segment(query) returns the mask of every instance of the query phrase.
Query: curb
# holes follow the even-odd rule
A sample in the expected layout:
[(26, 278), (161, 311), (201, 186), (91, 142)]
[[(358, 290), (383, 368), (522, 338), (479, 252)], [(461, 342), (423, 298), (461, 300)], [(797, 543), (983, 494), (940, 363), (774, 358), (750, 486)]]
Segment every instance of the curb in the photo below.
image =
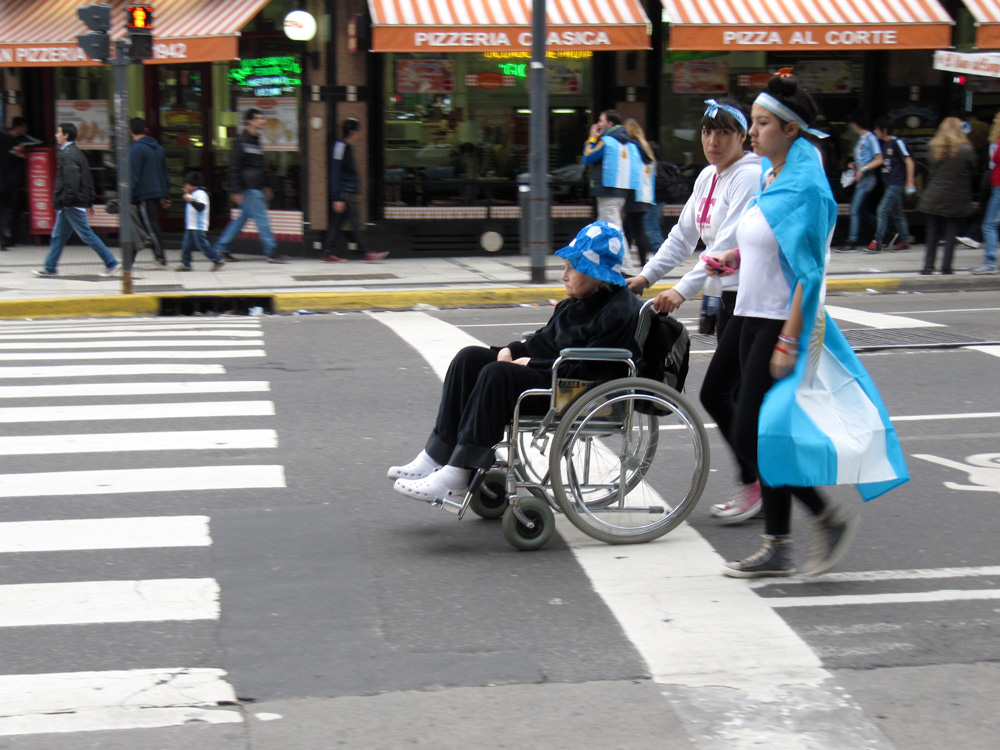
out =
[[(439, 308), (512, 305), (537, 303), (544, 304), (564, 297), (564, 288), (560, 285), (488, 287), (458, 287), (454, 288), (316, 292), (312, 293), (252, 291), (209, 294), (199, 292), (139, 293), (130, 295), (14, 300), (0, 300), (0, 319), (159, 316), (165, 300), (189, 298), (239, 298), (270, 299), (274, 314), (288, 314), (299, 310), (316, 311), (355, 310), (404, 310), (423, 305)], [(984, 276), (926, 276), (827, 278), (827, 293), (915, 293), (1000, 290), (1000, 275)], [(656, 294), (671, 288), (672, 284), (654, 285), (647, 293)]]

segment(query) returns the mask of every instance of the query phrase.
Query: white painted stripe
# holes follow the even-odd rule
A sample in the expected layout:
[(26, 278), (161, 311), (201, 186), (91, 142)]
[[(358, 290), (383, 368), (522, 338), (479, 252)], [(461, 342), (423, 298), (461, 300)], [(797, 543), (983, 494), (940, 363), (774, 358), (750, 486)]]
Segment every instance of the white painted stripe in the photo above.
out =
[(988, 576), (1000, 576), (1000, 566), (979, 566), (930, 569), (912, 569), (865, 571), (833, 573), (826, 573), (820, 579), (801, 575), (778, 579), (758, 579), (747, 582), (753, 588), (762, 588), (774, 585), (804, 584), (829, 583), (914, 580), (922, 580)]
[(192, 418), (248, 416), (271, 416), (275, 414), (273, 401), (226, 401), (222, 402), (196, 402), (174, 403), (69, 405), (34, 407), (14, 407), (0, 408), (0, 423), (149, 419)]
[(977, 351), (997, 357), (1000, 357), (1000, 346), (994, 345), (990, 345), (988, 346), (975, 346), (967, 347), (968, 349)]
[(0, 701), (4, 715), (0, 717), (0, 736), (176, 726), (188, 723), (240, 723), (243, 719), (238, 711), (215, 708), (220, 703), (236, 703), (234, 689), (224, 679), (226, 671), (209, 668), (161, 668), (119, 671), (8, 675), (0, 676)]
[(236, 329), (223, 331), (217, 330), (206, 331), (198, 330), (185, 330), (177, 328), (163, 331), (153, 331), (148, 329), (128, 331), (69, 331), (62, 333), (20, 333), (14, 334), (0, 333), (0, 340), (7, 341), (27, 340), (32, 341), (60, 339), (119, 339), (139, 336), (154, 337), (180, 336), (189, 337), (210, 337), (261, 338), (262, 334), (259, 330), (244, 330)]
[(244, 324), (234, 320), (224, 324), (214, 325), (186, 323), (163, 323), (156, 321), (144, 324), (102, 324), (66, 323), (60, 320), (47, 325), (39, 322), (29, 323), (12, 323), (8, 321), (0, 321), (0, 333), (29, 333), (42, 334), (63, 333), (72, 334), (90, 332), (98, 333), (105, 332), (128, 332), (139, 335), (143, 332), (158, 331), (172, 331), (179, 334), (201, 331), (211, 332), (217, 335), (226, 335), (230, 332), (253, 331), (261, 330), (260, 323), (248, 323)]
[(861, 605), (874, 605), (908, 603), (924, 603), (975, 600), (991, 600), (1000, 599), (1000, 589), (989, 589), (985, 590), (942, 590), (926, 592), (918, 592), (828, 596), (766, 598), (761, 600), (776, 608)]
[(943, 327), (943, 324), (930, 322), (903, 316), (878, 313), (827, 305), (825, 309), (834, 319), (881, 329), (923, 328), (936, 327)]
[(415, 349), (430, 365), (439, 378), (443, 380), (451, 360), (458, 351), (467, 346), (483, 346), (481, 341), (432, 316), (419, 312), (366, 312), (366, 314), (389, 327), (406, 343)]
[(214, 578), (70, 582), (0, 585), (0, 627), (23, 627), (107, 623), (212, 620), (219, 618), (219, 587)]
[(208, 393), (230, 393), (267, 392), (271, 389), (268, 381), (206, 381), (199, 382), (183, 381), (177, 382), (85, 383), (61, 385), (0, 386), (0, 398), (46, 398), (96, 396), (153, 395)]
[(223, 465), (210, 466), (116, 470), (98, 470), (10, 474), (0, 475), (0, 498), (113, 494), (259, 488), (282, 488), (286, 486), (283, 465)]
[(37, 351), (46, 350), (105, 349), (124, 349), (146, 347), (246, 347), (263, 345), (263, 340), (259, 337), (249, 341), (239, 340), (228, 341), (224, 339), (196, 340), (173, 339), (155, 340), (117, 340), (111, 341), (103, 340), (69, 341), (17, 342), (9, 343), (0, 342), (0, 351), (15, 350)]
[(72, 434), (17, 436), (0, 436), (0, 455), (32, 455), (181, 450), (201, 451), (206, 450), (267, 449), (278, 447), (278, 433), (272, 429), (256, 429), (252, 430), (226, 430)]
[(266, 352), (262, 349), (249, 350), (173, 351), (168, 350), (160, 351), (143, 350), (139, 351), (111, 352), (59, 352), (43, 353), (21, 352), (0, 352), (0, 361), (64, 360), (85, 359), (204, 359), (229, 358), (264, 357)]
[(98, 377), (152, 375), (224, 375), (226, 371), (223, 365), (217, 364), (200, 365), (186, 364), (164, 364), (106, 365), (32, 366), (20, 367), (0, 367), (0, 379), (25, 379), (67, 377)]
[[(800, 746), (810, 711), (801, 711), (804, 690), (808, 689), (810, 705), (823, 706), (825, 711), (837, 711), (842, 721), (846, 747), (867, 747), (861, 738), (879, 734), (855, 706), (825, 685), (833, 676), (823, 668), (820, 659), (771, 606), (742, 581), (721, 575), (723, 561), (706, 540), (685, 523), (658, 542), (625, 547), (604, 544), (586, 536), (558, 515), (558, 529), (599, 594), (648, 665), (655, 680), (668, 687), (670, 695), (692, 696), (695, 701), (716, 700), (721, 688), (729, 688), (723, 711), (730, 726), (754, 726), (753, 736), (735, 738), (732, 748), (750, 748), (766, 744), (785, 747)], [(450, 344), (435, 318), (410, 312), (405, 320), (391, 314), (372, 314), (428, 360), (435, 372), (444, 373), (449, 353), (469, 343), (469, 334), (454, 330)], [(781, 711), (780, 721), (768, 722), (765, 730), (757, 719), (762, 708), (773, 710)], [(711, 698), (700, 689), (710, 687)]]
[(108, 518), (0, 523), (0, 553), (8, 553), (177, 547), (211, 546), (208, 516), (162, 516), (158, 517)]
[(957, 413), (953, 414), (921, 415), (897, 416), (891, 418), (893, 422), (924, 421), (949, 420), (975, 419), (986, 418), (996, 418), (1000, 417), (1000, 412), (978, 412), (974, 413)]

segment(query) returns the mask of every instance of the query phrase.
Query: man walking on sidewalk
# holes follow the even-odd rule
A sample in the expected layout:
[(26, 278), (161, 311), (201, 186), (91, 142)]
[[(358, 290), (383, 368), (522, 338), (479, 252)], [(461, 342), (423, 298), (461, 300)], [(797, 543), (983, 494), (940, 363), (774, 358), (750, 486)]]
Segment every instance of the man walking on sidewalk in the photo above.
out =
[(390, 254), (386, 251), (378, 252), (368, 250), (359, 206), (360, 184), (360, 176), (355, 165), (352, 142), (359, 130), (359, 122), (353, 118), (348, 118), (342, 124), (342, 137), (333, 144), (329, 166), (329, 195), (332, 211), (330, 226), (324, 245), (327, 255), (323, 258), (324, 262), (342, 262), (347, 259), (337, 255), (334, 251), (337, 246), (345, 217), (350, 222), (352, 235), (359, 255), (366, 261), (372, 262), (381, 260)]
[(16, 244), (20, 230), (20, 215), (25, 202), (26, 144), (34, 140), (27, 135), (28, 121), (21, 117), (14, 117), (10, 128), (5, 130), (0, 123), (0, 251), (7, 250), (9, 246)]
[(156, 140), (146, 134), (146, 124), (143, 118), (135, 117), (130, 122), (130, 129), (133, 142), (129, 150), (129, 162), (133, 205), (137, 211), (141, 227), (150, 240), (156, 262), (162, 267), (166, 266), (166, 259), (159, 222), (159, 207), (167, 208), (172, 203), (169, 199), (169, 182), (164, 150)]
[(875, 125), (874, 132), (879, 139), (883, 154), (884, 160), (881, 170), (884, 192), (876, 210), (877, 224), (874, 239), (866, 248), (866, 252), (877, 253), (883, 249), (883, 243), (887, 230), (889, 218), (892, 218), (898, 239), (893, 249), (902, 250), (909, 247), (908, 240), (910, 232), (903, 205), (903, 191), (915, 192), (915, 164), (903, 141), (893, 136), (891, 119), (884, 116), (879, 118)]
[(60, 123), (54, 136), (58, 146), (53, 202), (56, 218), (51, 236), (50, 249), (43, 270), (34, 270), (33, 274), (40, 277), (54, 277), (58, 275), (57, 266), (66, 243), (74, 231), (89, 246), (98, 254), (105, 266), (105, 271), (98, 275), (107, 278), (118, 273), (122, 267), (89, 225), (88, 216), (94, 214), (93, 205), (95, 194), (91, 172), (85, 157), (76, 145), (77, 129), (73, 123)]
[(879, 140), (869, 128), (868, 115), (860, 112), (852, 116), (851, 125), (858, 138), (854, 148), (854, 160), (847, 166), (855, 170), (855, 178), (854, 193), (851, 199), (849, 233), (845, 244), (836, 250), (840, 252), (849, 252), (854, 251), (859, 238), (862, 219), (873, 226), (877, 226), (877, 219), (866, 203), (877, 184), (876, 170), (882, 166), (884, 160)]
[(238, 261), (227, 249), (249, 218), (256, 224), (265, 255), (269, 263), (287, 263), (289, 257), (276, 253), (277, 244), (272, 233), (267, 212), (267, 202), (272, 198), (272, 192), (268, 184), (266, 157), (260, 143), (259, 134), (265, 123), (265, 119), (259, 110), (252, 108), (245, 113), (245, 129), (234, 142), (229, 169), (229, 188), (233, 203), (240, 207), (240, 213), (229, 222), (213, 248), (214, 252), (225, 260)]

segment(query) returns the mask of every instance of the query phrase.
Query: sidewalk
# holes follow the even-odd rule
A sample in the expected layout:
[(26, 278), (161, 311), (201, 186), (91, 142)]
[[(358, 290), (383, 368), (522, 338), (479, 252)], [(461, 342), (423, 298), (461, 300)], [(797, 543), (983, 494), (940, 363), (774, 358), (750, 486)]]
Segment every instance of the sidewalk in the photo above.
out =
[[(41, 268), (47, 247), (18, 246), (0, 255), (0, 318), (158, 315), (164, 300), (231, 297), (244, 298), (235, 307), (258, 306), (275, 313), (360, 309), (406, 309), (422, 305), (441, 307), (514, 304), (562, 299), (562, 260), (552, 255), (546, 259), (546, 283), (530, 284), (530, 258), (520, 255), (437, 258), (389, 258), (376, 264), (358, 261), (330, 264), (314, 258), (294, 258), (286, 265), (268, 264), (261, 255), (241, 255), (241, 259), (212, 274), (205, 259), (196, 257), (193, 272), (174, 272), (180, 251), (168, 249), (169, 269), (154, 266), (147, 252), (133, 269), (133, 295), (123, 295), (121, 278), (103, 279), (97, 274), (104, 269), (94, 253), (85, 246), (67, 246), (56, 278), (37, 278), (30, 271)], [(919, 245), (904, 251), (869, 254), (862, 251), (831, 254), (828, 275), (828, 294), (865, 291), (883, 293), (1000, 289), (1000, 275), (972, 276), (968, 270), (980, 266), (983, 251), (957, 246), (954, 276), (920, 276), (924, 247)], [(653, 289), (666, 289), (694, 264), (696, 254)]]

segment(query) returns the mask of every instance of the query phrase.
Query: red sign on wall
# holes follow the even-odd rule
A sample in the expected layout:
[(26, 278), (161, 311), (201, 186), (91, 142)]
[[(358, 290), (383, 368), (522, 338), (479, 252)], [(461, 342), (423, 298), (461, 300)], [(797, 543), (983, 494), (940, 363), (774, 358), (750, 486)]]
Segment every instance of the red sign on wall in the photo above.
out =
[(27, 158), (28, 196), (32, 234), (51, 234), (55, 221), (55, 214), (52, 208), (54, 184), (54, 155), (52, 147), (31, 148)]

